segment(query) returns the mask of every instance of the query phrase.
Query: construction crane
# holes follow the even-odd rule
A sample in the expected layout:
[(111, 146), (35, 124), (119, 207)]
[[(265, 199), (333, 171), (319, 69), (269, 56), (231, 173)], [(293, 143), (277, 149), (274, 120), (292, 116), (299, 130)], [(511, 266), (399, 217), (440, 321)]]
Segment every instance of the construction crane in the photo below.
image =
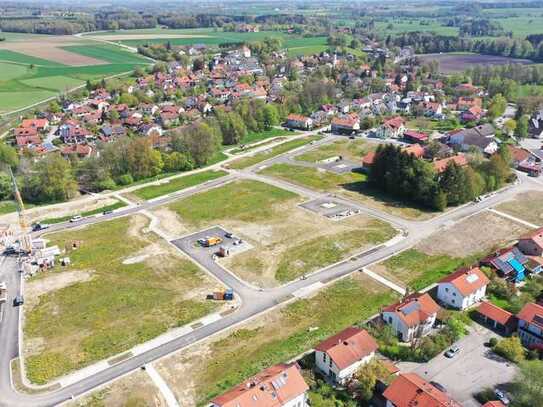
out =
[(16, 201), (17, 207), (18, 216), (21, 233), (19, 240), (20, 244), (20, 249), (26, 253), (31, 255), (32, 249), (32, 241), (31, 237), (29, 233), (29, 228), (25, 212), (24, 204), (17, 185), (16, 179), (10, 166), (8, 166), (9, 173), (12, 181), (13, 195)]

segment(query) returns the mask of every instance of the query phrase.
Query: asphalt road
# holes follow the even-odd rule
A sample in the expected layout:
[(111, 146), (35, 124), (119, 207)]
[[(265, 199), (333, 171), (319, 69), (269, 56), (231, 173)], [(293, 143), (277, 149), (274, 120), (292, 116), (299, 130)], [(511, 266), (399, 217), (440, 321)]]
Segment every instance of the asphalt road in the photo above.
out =
[[(18, 327), (19, 309), (7, 304), (0, 327), (0, 406), (48, 406), (55, 405), (93, 389), (170, 353), (182, 349), (225, 329), (241, 323), (291, 298), (295, 292), (319, 282), (325, 283), (349, 274), (410, 247), (439, 229), (492, 206), (525, 190), (543, 187), (540, 181), (522, 177), (523, 182), (502, 191), (478, 203), (472, 203), (429, 220), (420, 222), (406, 220), (345, 200), (350, 205), (354, 205), (365, 213), (387, 221), (404, 231), (405, 238), (397, 241), (391, 245), (382, 245), (338, 264), (323, 269), (310, 275), (305, 279), (299, 279), (280, 287), (261, 290), (251, 286), (240, 280), (211, 260), (209, 255), (199, 257), (191, 253), (193, 259), (215, 276), (233, 289), (242, 301), (241, 307), (235, 312), (215, 322), (198, 328), (187, 334), (122, 362), (74, 384), (46, 393), (34, 395), (20, 394), (11, 387), (10, 360), (18, 356)], [(224, 177), (169, 196), (133, 207), (118, 210), (111, 214), (83, 219), (79, 222), (54, 225), (50, 228), (35, 235), (78, 227), (136, 213), (142, 210), (160, 206), (181, 198), (220, 186), (239, 178), (248, 178), (257, 179), (294, 191), (312, 198), (321, 198), (327, 195), (275, 179), (265, 178), (254, 173), (255, 169), (284, 158), (278, 157), (240, 172), (234, 172)], [(20, 278), (15, 258), (3, 258), (0, 267), (0, 281), (8, 281), (11, 300), (20, 289)], [(186, 251), (190, 239), (185, 238), (172, 241), (180, 250)], [(312, 146), (308, 146), (286, 155), (292, 155), (313, 148), (326, 141), (323, 140)]]

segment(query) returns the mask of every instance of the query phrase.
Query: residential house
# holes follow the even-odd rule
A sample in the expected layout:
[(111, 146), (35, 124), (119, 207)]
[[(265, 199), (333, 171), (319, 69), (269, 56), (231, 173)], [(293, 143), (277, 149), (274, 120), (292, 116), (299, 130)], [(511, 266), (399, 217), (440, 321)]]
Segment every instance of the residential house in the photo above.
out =
[(368, 152), (362, 159), (362, 167), (365, 171), (369, 171), (375, 160), (376, 154), (376, 152), (372, 151), (370, 152)]
[(374, 356), (378, 346), (374, 338), (365, 330), (353, 327), (349, 327), (337, 334), (325, 340), (315, 347), (315, 357), (316, 365), (321, 372), (335, 383), (343, 385), (351, 379), (354, 374), (358, 371), (359, 367), (369, 362)]
[(360, 130), (360, 119), (358, 115), (354, 114), (347, 115), (339, 116), (333, 118), (331, 124), (331, 129), (333, 133), (340, 133), (351, 134)]
[(385, 323), (390, 325), (401, 340), (405, 342), (410, 342), (414, 339), (429, 334), (436, 321), (437, 313), (440, 308), (436, 302), (426, 293), (415, 293), (405, 297), (402, 301), (384, 308), (381, 312), (381, 317)]
[(423, 132), (419, 132), (412, 130), (406, 130), (403, 135), (406, 141), (413, 143), (416, 143), (423, 144), (427, 142), (429, 138), (427, 134)]
[(515, 316), (509, 312), (495, 305), (488, 301), (484, 301), (476, 308), (475, 317), (477, 321), (502, 335), (508, 336), (517, 330), (517, 320)]
[(483, 116), (483, 111), (481, 107), (477, 106), (473, 106), (468, 109), (463, 111), (460, 115), (460, 120), (464, 122), (479, 121)]
[(42, 142), (40, 135), (34, 134), (32, 135), (17, 135), (16, 138), (16, 144), (17, 148), (25, 148), (32, 147), (40, 145)]
[(308, 398), (307, 393), (309, 389), (300, 372), (299, 367), (295, 364), (279, 364), (266, 369), (230, 390), (211, 400), (211, 407), (308, 407)]
[(22, 122), (20, 127), (25, 128), (34, 128), (39, 132), (47, 130), (49, 126), (49, 121), (46, 119), (41, 118), (43, 119), (24, 119)]
[(506, 406), (502, 401), (496, 400), (498, 401), (489, 401), (482, 406), (483, 407), (506, 407)]
[(449, 395), (425, 380), (415, 373), (400, 373), (392, 383), (388, 387), (383, 394), (386, 401), (386, 407), (412, 407), (416, 406), (423, 407), (462, 407), (462, 405), (450, 397)]
[(483, 299), (486, 293), (486, 288), (489, 283), (489, 278), (477, 267), (472, 268), (462, 268), (440, 280), (438, 286), (437, 296), (438, 300), (450, 307), (462, 310), (466, 309), (479, 302)]
[(287, 118), (286, 127), (296, 129), (308, 130), (312, 128), (313, 124), (313, 120), (310, 118), (302, 115), (294, 114), (289, 114)]
[(489, 155), (496, 153), (498, 149), (498, 145), (495, 139), (495, 128), (490, 124), (483, 124), (473, 128), (460, 130), (449, 133), (448, 137), (448, 141), (450, 145), (458, 147), (461, 151), (468, 151), (472, 148), (478, 149), (482, 152)]
[(543, 256), (543, 227), (534, 231), (529, 232), (520, 237), (517, 246), (523, 254), (533, 256)]
[(538, 176), (542, 173), (541, 159), (530, 151), (526, 149), (508, 145), (508, 148), (511, 154), (512, 162), (513, 167), (520, 171), (527, 173), (532, 176)]
[(92, 152), (92, 148), (87, 144), (72, 144), (74, 145), (69, 145), (62, 147), (61, 151), (61, 155), (65, 157), (77, 156), (79, 158), (85, 158), (90, 156)]
[(405, 130), (406, 130), (405, 126), (405, 122), (403, 118), (399, 116), (383, 121), (385, 122), (377, 129), (376, 133), (377, 137), (384, 139), (391, 138), (397, 138), (404, 134)]
[(529, 260), (517, 247), (512, 247), (510, 248), (505, 248), (497, 251), (492, 255), (485, 258), (480, 263), (485, 266), (489, 266), (495, 269), (499, 275), (515, 283), (519, 283), (525, 280), (526, 268), (525, 266)]
[(424, 155), (425, 150), (424, 147), (419, 144), (413, 144), (406, 147), (401, 150), (405, 153), (412, 155), (417, 158), (421, 159)]
[(435, 171), (439, 174), (443, 173), (446, 169), (450, 163), (454, 163), (459, 166), (462, 167), (468, 165), (468, 161), (464, 155), (456, 155), (454, 156), (445, 158), (434, 161), (433, 164)]
[(539, 348), (543, 346), (543, 306), (533, 303), (527, 303), (517, 315), (518, 323), (518, 335), (524, 346), (531, 348)]

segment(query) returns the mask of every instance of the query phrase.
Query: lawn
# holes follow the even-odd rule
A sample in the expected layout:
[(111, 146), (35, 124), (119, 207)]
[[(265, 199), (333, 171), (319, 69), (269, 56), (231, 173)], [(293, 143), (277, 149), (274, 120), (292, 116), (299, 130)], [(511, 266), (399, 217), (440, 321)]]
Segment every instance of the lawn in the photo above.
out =
[(310, 137), (293, 140), (283, 143), (268, 150), (254, 154), (254, 155), (238, 159), (228, 164), (229, 167), (235, 169), (243, 169), (257, 164), (287, 152), (305, 145), (311, 142), (319, 140), (323, 137), (320, 136), (310, 136)]
[(295, 157), (295, 159), (299, 161), (316, 162), (327, 159), (332, 157), (341, 156), (345, 159), (353, 161), (360, 162), (362, 157), (370, 151), (374, 151), (377, 147), (377, 143), (369, 143), (363, 140), (358, 139), (354, 140), (348, 139), (340, 139), (333, 142), (321, 145), (315, 149), (302, 154)]
[(194, 174), (173, 179), (165, 183), (158, 185), (153, 185), (139, 189), (133, 192), (133, 194), (142, 199), (147, 200), (178, 191), (209, 181), (225, 176), (227, 173), (223, 171), (214, 171), (210, 170)]
[(279, 178), (303, 186), (324, 191), (331, 191), (339, 188), (343, 185), (366, 181), (366, 175), (361, 173), (355, 172), (340, 174), (333, 172), (310, 167), (305, 167), (282, 163), (278, 163), (266, 168), (260, 171), (261, 174)]
[(148, 220), (140, 215), (101, 223), (77, 230), (46, 235), (52, 245), (57, 245), (62, 248), (69, 247), (76, 241), (80, 247), (67, 253), (73, 263), (67, 268), (50, 272), (26, 283), (25, 328), (26, 365), (28, 377), (34, 383), (43, 384), (54, 378), (125, 351), (138, 344), (150, 340), (171, 328), (184, 325), (211, 312), (216, 306), (203, 300), (204, 294), (194, 296), (191, 291), (202, 290), (207, 293), (208, 279), (193, 263), (182, 258), (148, 229)]
[[(157, 368), (162, 377), (166, 380), (182, 404), (204, 406), (213, 397), (227, 390), (263, 369), (280, 362), (285, 362), (310, 349), (324, 339), (351, 325), (361, 322), (378, 312), (380, 308), (397, 300), (393, 292), (387, 290), (362, 274), (357, 274), (337, 282), (310, 299), (299, 300), (271, 313), (261, 316), (249, 325), (242, 326), (226, 336), (208, 341), (162, 360), (157, 363)], [(183, 371), (191, 371), (190, 375), (182, 374)]]
[(1, 201), (0, 204), (0, 215), (2, 215), (14, 212), (17, 210), (17, 206), (15, 202), (13, 201)]
[(284, 129), (272, 128), (273, 129), (266, 130), (259, 132), (250, 132), (241, 140), (240, 144), (249, 144), (254, 143), (268, 139), (283, 136), (292, 136), (297, 135), (300, 133), (288, 131)]

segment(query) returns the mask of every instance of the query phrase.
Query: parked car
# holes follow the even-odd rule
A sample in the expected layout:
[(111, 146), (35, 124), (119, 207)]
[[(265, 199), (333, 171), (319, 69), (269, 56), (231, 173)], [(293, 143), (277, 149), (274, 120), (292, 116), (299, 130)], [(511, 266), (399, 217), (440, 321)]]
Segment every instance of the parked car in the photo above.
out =
[(19, 306), (24, 304), (24, 300), (23, 296), (19, 295), (18, 295), (14, 298), (13, 303), (14, 306)]
[(50, 227), (48, 226), (50, 225), (46, 224), (36, 223), (32, 225), (32, 231), (39, 231), (44, 230)]
[(510, 403), (510, 401), (504, 392), (499, 389), (495, 389), (495, 394), (498, 399), (505, 405), (509, 405)]
[(430, 381), (429, 383), (436, 388), (441, 391), (445, 393), (446, 391), (445, 387), (439, 383), (434, 381)]
[(460, 350), (460, 348), (456, 346), (453, 346), (445, 352), (445, 356), (448, 358), (453, 358)]
[(82, 219), (82, 216), (80, 215), (77, 215), (73, 216), (70, 220), (71, 223), (76, 222)]
[(225, 237), (229, 239), (230, 239), (234, 236), (233, 235), (231, 232), (227, 232), (226, 234), (225, 232)]
[(112, 214), (113, 212), (113, 210), (106, 210), (101, 214), (105, 215)]

